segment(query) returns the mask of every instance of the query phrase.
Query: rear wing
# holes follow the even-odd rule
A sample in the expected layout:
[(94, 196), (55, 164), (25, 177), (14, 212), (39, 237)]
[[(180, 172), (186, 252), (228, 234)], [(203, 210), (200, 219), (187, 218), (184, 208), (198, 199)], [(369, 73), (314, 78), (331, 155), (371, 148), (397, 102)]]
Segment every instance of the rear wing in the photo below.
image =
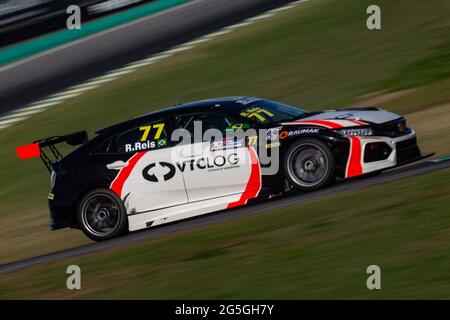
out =
[[(54, 168), (54, 164), (59, 162), (63, 157), (63, 156), (54, 145), (65, 142), (70, 145), (74, 146), (83, 144), (88, 141), (88, 136), (86, 131), (80, 131), (71, 134), (60, 136), (55, 136), (35, 141), (31, 144), (17, 147), (16, 150), (17, 156), (22, 159), (28, 159), (38, 157), (40, 157), (47, 169), (51, 172), (52, 168)], [(48, 148), (47, 152), (42, 148)]]

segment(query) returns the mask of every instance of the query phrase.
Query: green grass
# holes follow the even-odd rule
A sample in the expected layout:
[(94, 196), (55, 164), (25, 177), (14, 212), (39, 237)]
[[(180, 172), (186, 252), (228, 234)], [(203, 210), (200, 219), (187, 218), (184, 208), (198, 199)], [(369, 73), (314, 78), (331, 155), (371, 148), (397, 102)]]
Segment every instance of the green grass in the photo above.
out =
[[(450, 41), (448, 41), (430, 50), (424, 57), (403, 66), (399, 69), (398, 73), (382, 83), (382, 88), (388, 88), (393, 91), (413, 88), (425, 84), (431, 83), (450, 78)], [(450, 39), (450, 31), (447, 38)]]
[[(390, 183), (348, 194), (341, 194), (289, 208), (171, 235), (157, 240), (143, 242), (130, 246), (61, 261), (29, 270), (20, 271), (0, 277), (0, 299), (22, 298), (41, 299), (118, 299), (330, 299), (334, 298), (371, 299), (450, 299), (450, 286), (448, 282), (450, 251), (450, 194), (443, 186), (450, 184), (450, 170), (444, 171)], [(81, 266), (81, 291), (66, 290), (66, 269), (71, 263)], [(373, 264), (381, 266), (381, 290), (370, 291), (366, 287), (366, 268)]]
[[(15, 148), (39, 138), (85, 129), (91, 133), (101, 127), (175, 103), (217, 96), (236, 95), (253, 95), (276, 99), (312, 110), (344, 106), (360, 101), (363, 95), (377, 91), (387, 91), (415, 86), (411, 93), (384, 104), (387, 109), (404, 113), (430, 108), (450, 101), (447, 53), (450, 2), (442, 1), (432, 4), (417, 0), (377, 1), (382, 9), (382, 31), (366, 30), (366, 7), (373, 2), (366, 0), (313, 0), (300, 5), (294, 9), (222, 37), (140, 70), (34, 117), (11, 128), (0, 131), (0, 177), (0, 263), (66, 248), (89, 242), (80, 232), (68, 229), (50, 233), (47, 226), (48, 216), (46, 201), (49, 185), (49, 176), (39, 160), (21, 161), (15, 157)], [(429, 131), (435, 121), (441, 121), (442, 117), (428, 117), (424, 133), (429, 134), (423, 146), (447, 154), (450, 135)], [(444, 65), (444, 72), (435, 66)]]

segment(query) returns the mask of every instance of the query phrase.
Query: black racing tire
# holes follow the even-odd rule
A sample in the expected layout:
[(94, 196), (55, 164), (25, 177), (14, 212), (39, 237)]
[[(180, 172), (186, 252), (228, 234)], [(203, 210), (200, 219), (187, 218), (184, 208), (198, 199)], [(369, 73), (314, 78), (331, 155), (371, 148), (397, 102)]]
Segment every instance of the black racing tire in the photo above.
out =
[(128, 228), (128, 219), (124, 205), (122, 201), (117, 195), (117, 194), (107, 189), (99, 188), (92, 190), (83, 196), (77, 208), (77, 217), (79, 226), (85, 235), (96, 241), (102, 241), (114, 238), (124, 234)]
[(312, 138), (306, 138), (294, 142), (288, 149), (284, 158), (284, 169), (286, 177), (290, 183), (297, 189), (303, 191), (311, 191), (327, 187), (334, 182), (335, 176), (335, 159), (333, 154), (328, 145), (318, 139)]

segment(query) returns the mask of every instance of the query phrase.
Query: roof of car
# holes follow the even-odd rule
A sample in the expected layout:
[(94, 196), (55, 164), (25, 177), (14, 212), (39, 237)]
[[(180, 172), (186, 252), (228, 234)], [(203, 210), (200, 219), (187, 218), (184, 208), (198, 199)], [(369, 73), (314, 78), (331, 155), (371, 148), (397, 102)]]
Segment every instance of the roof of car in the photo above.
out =
[(95, 133), (101, 134), (108, 133), (119, 130), (130, 125), (137, 124), (148, 118), (157, 116), (161, 116), (171, 112), (177, 112), (187, 110), (201, 110), (210, 109), (216, 107), (222, 107), (227, 108), (239, 106), (242, 106), (242, 104), (238, 102), (244, 99), (250, 99), (254, 101), (259, 100), (265, 100), (260, 98), (240, 96), (231, 96), (229, 97), (224, 97), (202, 100), (180, 104), (176, 105), (160, 110), (149, 113), (133, 118), (127, 120), (111, 126), (99, 130)]

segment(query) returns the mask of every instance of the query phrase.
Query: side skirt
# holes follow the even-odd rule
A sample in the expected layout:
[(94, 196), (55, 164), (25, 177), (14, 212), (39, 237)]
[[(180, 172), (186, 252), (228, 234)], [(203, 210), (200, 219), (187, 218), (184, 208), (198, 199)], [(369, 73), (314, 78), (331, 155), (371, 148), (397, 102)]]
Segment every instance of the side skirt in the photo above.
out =
[(222, 210), (227, 209), (228, 204), (238, 201), (241, 197), (241, 193), (232, 195), (185, 204), (152, 211), (139, 213), (128, 216), (129, 228), (130, 231), (134, 231), (150, 227), (185, 219), (200, 215)]

